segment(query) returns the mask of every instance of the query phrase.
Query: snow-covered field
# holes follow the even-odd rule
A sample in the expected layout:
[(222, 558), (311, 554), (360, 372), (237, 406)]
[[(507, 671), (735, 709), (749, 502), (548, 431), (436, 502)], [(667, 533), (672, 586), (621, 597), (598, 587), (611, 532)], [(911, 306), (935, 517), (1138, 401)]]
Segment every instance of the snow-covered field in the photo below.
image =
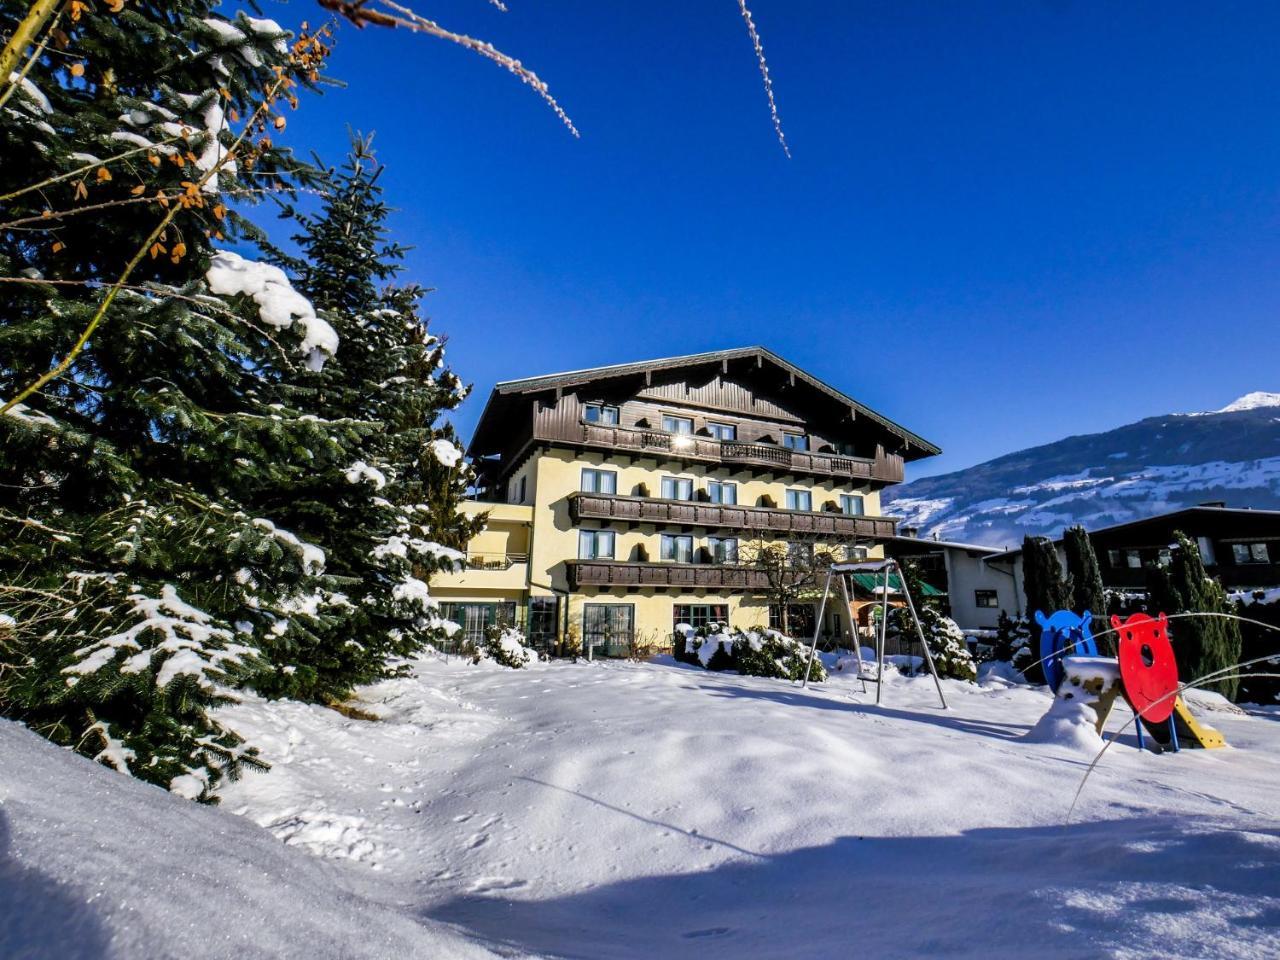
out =
[[(0, 921), (11, 930), (26, 910), (51, 901), (88, 945), (56, 956), (479, 956), (483, 955), (597, 958), (1058, 957), (1280, 957), (1280, 716), (1211, 715), (1234, 748), (1159, 756), (1137, 752), (1130, 733), (1106, 753), (1069, 824), (1065, 815), (1092, 753), (1078, 746), (1022, 740), (1051, 702), (1042, 689), (945, 683), (952, 709), (941, 711), (930, 679), (892, 679), (881, 708), (846, 674), (805, 691), (788, 682), (711, 673), (671, 663), (536, 664), (522, 671), (424, 659), (415, 676), (364, 690), (362, 706), (382, 719), (353, 720), (321, 707), (253, 701), (225, 712), (275, 766), (228, 789), (222, 810), (202, 809), (56, 750), (13, 725), (0, 724), (0, 810), (10, 849), (0, 849)], [(196, 848), (220, 851), (197, 877), (187, 866)]]

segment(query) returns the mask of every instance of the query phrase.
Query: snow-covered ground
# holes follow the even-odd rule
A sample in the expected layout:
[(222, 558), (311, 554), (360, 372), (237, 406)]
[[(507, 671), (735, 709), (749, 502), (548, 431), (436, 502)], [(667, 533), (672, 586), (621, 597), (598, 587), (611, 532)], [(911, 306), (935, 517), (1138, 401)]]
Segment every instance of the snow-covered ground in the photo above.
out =
[[(321, 707), (253, 701), (224, 712), (275, 766), (226, 790), (223, 810), (203, 810), (48, 747), (18, 728), (0, 725), (4, 806), (13, 846), (0, 871), (0, 896), (26, 883), (56, 885), (60, 901), (105, 937), (130, 928), (132, 914), (190, 904), (199, 885), (156, 850), (211, 843), (224, 851), (211, 870), (224, 889), (200, 912), (286, 918), (298, 927), (238, 956), (302, 953), (447, 957), (480, 954), (584, 958), (1073, 957), (1276, 957), (1280, 950), (1280, 716), (1211, 715), (1234, 748), (1159, 756), (1136, 751), (1131, 732), (1105, 754), (1069, 824), (1066, 814), (1093, 752), (1086, 747), (1022, 740), (1052, 702), (1042, 689), (946, 682), (951, 709), (941, 711), (930, 679), (892, 678), (882, 708), (847, 674), (806, 690), (784, 681), (711, 673), (672, 663), (535, 664), (524, 671), (424, 659), (416, 676), (364, 690), (361, 705), (381, 720), (353, 720)], [(88, 786), (105, 800), (69, 839), (54, 843), (45, 833), (66, 827)], [(231, 954), (212, 934), (184, 951), (193, 957)], [(133, 932), (121, 956), (168, 956)], [(87, 844), (92, 870), (73, 870), (75, 844)], [(10, 766), (10, 740), (19, 743), (21, 766)], [(137, 847), (142, 862), (116, 857)]]

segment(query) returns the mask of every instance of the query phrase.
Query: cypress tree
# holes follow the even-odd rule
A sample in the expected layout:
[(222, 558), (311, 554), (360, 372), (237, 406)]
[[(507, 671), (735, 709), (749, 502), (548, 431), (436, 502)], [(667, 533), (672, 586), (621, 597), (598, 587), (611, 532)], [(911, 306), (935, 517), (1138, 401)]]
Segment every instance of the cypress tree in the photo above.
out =
[[(1100, 625), (1094, 629), (1102, 630), (1101, 625), (1107, 623), (1107, 602), (1099, 565), (1091, 540), (1083, 526), (1076, 525), (1065, 529), (1063, 543), (1066, 560), (1066, 569), (1072, 589), (1071, 609), (1083, 615), (1086, 610), (1093, 612), (1093, 623)], [(1116, 647), (1114, 635), (1108, 635), (1102, 640), (1104, 648), (1114, 651)]]
[[(1041, 629), (1034, 619), (1034, 612), (1038, 610), (1048, 615), (1058, 610), (1070, 608), (1072, 593), (1072, 584), (1065, 577), (1053, 542), (1044, 537), (1026, 536), (1024, 540), (1022, 555), (1023, 561), (1023, 585), (1028, 617), (1032, 652), (1036, 654), (1034, 660), (1039, 660), (1040, 638)], [(1038, 664), (1023, 672), (1031, 682), (1042, 682), (1043, 674)]]
[[(1148, 566), (1148, 595), (1151, 612), (1180, 613), (1235, 614), (1235, 607), (1220, 584), (1206, 574), (1197, 544), (1180, 531), (1175, 533), (1175, 544), (1168, 567)], [(1179, 679), (1183, 682), (1229, 667), (1241, 660), (1242, 640), (1239, 622), (1225, 617), (1206, 616), (1182, 618), (1170, 622), (1170, 636), (1179, 672)], [(1238, 679), (1224, 679), (1205, 686), (1235, 700), (1239, 685)]]
[[(0, 185), (6, 224), (0, 227), (0, 277), (0, 334), (0, 456), (0, 582), (5, 670), (0, 676), (0, 712), (105, 763), (191, 797), (212, 801), (218, 780), (261, 761), (209, 711), (257, 671), (259, 644), (305, 631), (336, 591), (324, 578), (325, 555), (274, 518), (267, 506), (312, 471), (343, 462), (358, 432), (279, 401), (277, 385), (299, 367), (320, 368), (336, 348), (335, 333), (277, 270), (224, 249), (259, 235), (229, 204), (307, 181), (307, 171), (270, 142), (297, 90), (315, 81), (326, 50), (321, 36), (291, 37), (271, 20), (220, 16), (212, 2), (76, 5), (35, 58), (0, 116)], [(11, 402), (62, 357), (66, 369), (17, 405)], [(102, 322), (77, 352), (75, 339), (100, 316)], [(110, 300), (105, 288), (121, 281), (136, 256), (126, 282)], [(9, 19), (26, 5), (7, 6)]]

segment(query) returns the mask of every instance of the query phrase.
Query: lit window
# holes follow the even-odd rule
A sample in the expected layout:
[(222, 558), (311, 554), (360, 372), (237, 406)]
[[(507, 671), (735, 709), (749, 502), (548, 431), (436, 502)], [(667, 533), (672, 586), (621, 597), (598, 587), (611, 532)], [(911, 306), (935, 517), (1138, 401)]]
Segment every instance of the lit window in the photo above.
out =
[(786, 492), (786, 509), (798, 511), (812, 511), (812, 495), (810, 491), (806, 490), (800, 490), (788, 489)]
[(613, 531), (594, 530), (581, 530), (579, 538), (579, 559), (613, 559), (615, 550), (615, 535)]
[(581, 490), (585, 492), (607, 494), (617, 494), (617, 475), (615, 471), (587, 468), (583, 468), (582, 473)]
[(713, 562), (717, 564), (725, 564), (732, 565), (737, 563), (738, 551), (738, 542), (736, 538), (709, 537), (707, 543)]
[(998, 596), (997, 591), (991, 590), (977, 589), (975, 592), (975, 605), (980, 608), (994, 609), (998, 607)]
[(689, 418), (668, 415), (664, 415), (662, 419), (662, 429), (667, 432), (682, 435), (691, 435), (693, 432), (693, 420)]
[(711, 503), (726, 505), (737, 505), (737, 484), (712, 480), (708, 485), (708, 495)]
[(664, 561), (687, 563), (692, 562), (693, 545), (691, 536), (679, 535), (665, 535), (661, 535), (660, 549), (660, 558)]
[(840, 497), (841, 510), (844, 514), (854, 516), (863, 516), (865, 511), (864, 502), (864, 496), (855, 494), (845, 494)]
[(707, 426), (711, 436), (716, 439), (722, 441), (731, 441), (736, 440), (736, 425), (708, 422)]
[(661, 498), (672, 500), (693, 500), (693, 481), (687, 478), (663, 477), (661, 481)]
[(619, 408), (615, 406), (609, 406), (596, 403), (591, 403), (584, 406), (584, 419), (589, 422), (593, 422), (612, 425), (620, 423)]
[(783, 446), (796, 451), (804, 451), (808, 449), (808, 437), (804, 434), (789, 433), (783, 432)]

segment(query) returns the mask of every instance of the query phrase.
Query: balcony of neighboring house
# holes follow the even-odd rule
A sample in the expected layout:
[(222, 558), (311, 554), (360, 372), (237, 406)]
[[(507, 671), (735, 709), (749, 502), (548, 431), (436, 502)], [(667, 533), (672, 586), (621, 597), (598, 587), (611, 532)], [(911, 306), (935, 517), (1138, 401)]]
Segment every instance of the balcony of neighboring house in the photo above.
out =
[(468, 552), (466, 559), (457, 571), (434, 573), (431, 578), (432, 591), (454, 589), (522, 591), (526, 589), (528, 578), (528, 555), (524, 553), (490, 553)]
[(574, 423), (537, 419), (534, 428), (534, 439), (609, 451), (621, 451), (678, 461), (770, 471), (781, 474), (791, 474), (883, 483), (898, 483), (904, 479), (903, 458), (878, 447), (873, 458), (795, 449), (777, 444), (754, 441), (723, 440), (712, 437), (588, 421)]
[(830, 536), (833, 540), (854, 539), (882, 539), (894, 536), (898, 518), (856, 515), (834, 512), (797, 511), (779, 508), (722, 504), (632, 496), (578, 492), (569, 496), (570, 516), (574, 523), (584, 520), (596, 520), (698, 527), (780, 535)]
[(636, 562), (592, 559), (567, 561), (570, 588), (574, 590), (591, 586), (614, 587), (642, 587), (744, 591), (765, 591), (769, 585), (766, 573), (758, 569), (727, 565), (666, 562)]

